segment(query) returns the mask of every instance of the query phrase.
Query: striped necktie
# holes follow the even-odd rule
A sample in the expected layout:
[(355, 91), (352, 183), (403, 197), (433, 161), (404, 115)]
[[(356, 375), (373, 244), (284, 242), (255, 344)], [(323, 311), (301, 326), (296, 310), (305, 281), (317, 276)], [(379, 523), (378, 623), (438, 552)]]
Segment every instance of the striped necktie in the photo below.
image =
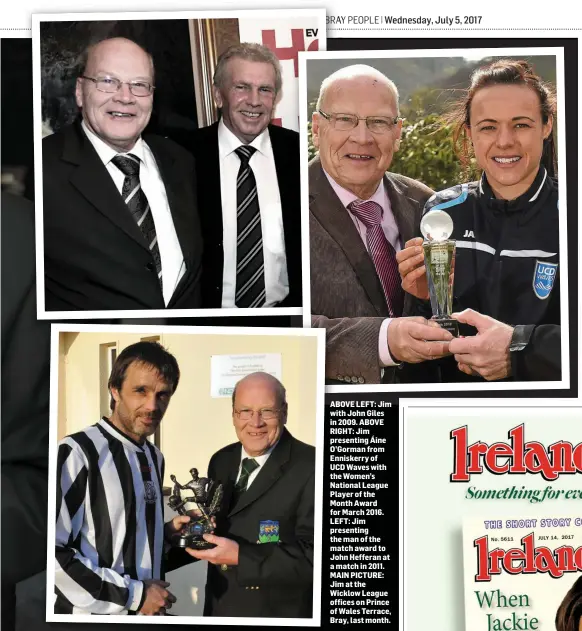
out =
[(141, 231), (152, 255), (155, 263), (157, 275), (161, 286), (162, 284), (162, 275), (160, 251), (153, 217), (150, 206), (139, 180), (140, 162), (139, 158), (129, 152), (128, 154), (118, 154), (112, 159), (112, 163), (125, 175), (122, 191), (122, 197)]
[(264, 261), (260, 211), (255, 177), (249, 162), (256, 149), (244, 144), (235, 150), (240, 160), (240, 166), (237, 178), (237, 258), (235, 303), (238, 308), (260, 307), (264, 305), (266, 294), (264, 274)]
[(241, 465), (241, 472), (239, 478), (234, 487), (235, 501), (247, 490), (249, 477), (254, 470), (260, 466), (254, 458), (243, 458)]
[(398, 317), (402, 315), (404, 295), (401, 285), (401, 280), (396, 259), (395, 249), (387, 239), (381, 225), (383, 209), (378, 203), (371, 201), (354, 201), (348, 205), (348, 210), (366, 226), (366, 234), (367, 248), (370, 254), (383, 289), (390, 317)]

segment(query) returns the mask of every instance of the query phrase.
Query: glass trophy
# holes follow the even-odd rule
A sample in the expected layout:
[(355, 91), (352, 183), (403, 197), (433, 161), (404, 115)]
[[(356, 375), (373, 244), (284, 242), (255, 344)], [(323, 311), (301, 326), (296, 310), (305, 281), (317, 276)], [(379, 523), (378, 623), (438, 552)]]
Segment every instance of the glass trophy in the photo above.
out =
[(459, 335), (458, 323), (455, 319), (451, 318), (452, 308), (454, 273), (456, 242), (449, 238), (453, 231), (453, 222), (449, 214), (442, 210), (436, 209), (428, 212), (421, 219), (420, 226), (424, 239), (423, 245), (425, 265), (431, 306), (433, 315), (431, 319), (435, 320), (439, 325), (455, 336)]

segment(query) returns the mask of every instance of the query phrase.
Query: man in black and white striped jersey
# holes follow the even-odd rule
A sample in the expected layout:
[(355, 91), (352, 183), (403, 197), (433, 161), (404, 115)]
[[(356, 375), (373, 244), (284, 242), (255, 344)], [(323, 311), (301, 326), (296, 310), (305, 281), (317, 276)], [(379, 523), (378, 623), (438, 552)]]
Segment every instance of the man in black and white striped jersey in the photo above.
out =
[(164, 525), (162, 485), (164, 474), (164, 460), (160, 451), (146, 439), (155, 432), (177, 387), (180, 374), (176, 359), (157, 342), (140, 342), (125, 348), (115, 361), (108, 384), (111, 396), (112, 415), (81, 431), (66, 437), (59, 443), (57, 481), (56, 549), (55, 578), (55, 613), (84, 614), (128, 614), (163, 615), (175, 600), (163, 578), (162, 558), (165, 538), (180, 529), (190, 518), (178, 516)]

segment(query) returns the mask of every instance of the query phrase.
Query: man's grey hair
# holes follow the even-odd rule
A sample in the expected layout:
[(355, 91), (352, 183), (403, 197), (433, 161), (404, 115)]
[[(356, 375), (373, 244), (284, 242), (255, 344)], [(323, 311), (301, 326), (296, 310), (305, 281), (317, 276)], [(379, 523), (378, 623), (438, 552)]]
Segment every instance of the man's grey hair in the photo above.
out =
[(237, 382), (232, 393), (232, 407), (234, 412), (237, 387), (246, 380), (257, 379), (263, 379), (271, 383), (275, 396), (277, 408), (283, 412), (286, 417), (288, 407), (286, 397), (286, 390), (282, 383), (277, 378), (270, 374), (265, 372), (254, 372), (244, 377)]
[(274, 53), (266, 46), (256, 43), (240, 43), (230, 47), (224, 52), (220, 56), (214, 73), (213, 82), (216, 87), (221, 88), (225, 85), (227, 72), (226, 67), (229, 60), (236, 58), (256, 62), (270, 63), (273, 67), (275, 72), (275, 90), (277, 95), (281, 91), (282, 83), (282, 77), (280, 64), (278, 59)]
[(370, 66), (362, 64), (357, 64), (341, 68), (324, 79), (320, 87), (319, 95), (316, 106), (316, 110), (322, 109), (326, 93), (329, 88), (334, 82), (339, 80), (356, 78), (361, 77), (369, 77), (386, 85), (392, 92), (394, 96), (397, 108), (399, 114), (399, 96), (397, 87), (391, 80), (378, 70)]

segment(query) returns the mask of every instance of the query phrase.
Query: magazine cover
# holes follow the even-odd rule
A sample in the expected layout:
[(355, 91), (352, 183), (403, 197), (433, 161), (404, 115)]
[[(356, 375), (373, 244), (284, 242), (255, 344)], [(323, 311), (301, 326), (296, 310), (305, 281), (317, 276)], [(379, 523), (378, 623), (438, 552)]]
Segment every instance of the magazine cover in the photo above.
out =
[[(580, 606), (575, 603), (582, 600), (582, 576), (582, 513), (578, 508), (582, 494), (582, 428), (579, 408), (561, 402), (508, 400), (494, 406), (475, 399), (468, 401), (403, 401), (404, 517), (403, 537), (404, 628), (410, 631), (426, 628), (426, 611), (431, 611), (430, 631), (579, 631)], [(417, 595), (420, 576), (431, 578), (431, 588), (422, 595), (423, 606), (419, 608)], [(562, 610), (560, 625), (555, 621)]]
[(514, 517), (496, 518), (489, 514), (481, 518), (470, 517), (463, 521), (464, 584), (466, 628), (472, 631), (545, 630), (579, 630), (580, 614), (573, 620), (572, 604), (582, 599), (582, 537), (582, 518), (575, 511), (571, 513), (560, 513), (553, 517), (546, 517), (518, 514)]

